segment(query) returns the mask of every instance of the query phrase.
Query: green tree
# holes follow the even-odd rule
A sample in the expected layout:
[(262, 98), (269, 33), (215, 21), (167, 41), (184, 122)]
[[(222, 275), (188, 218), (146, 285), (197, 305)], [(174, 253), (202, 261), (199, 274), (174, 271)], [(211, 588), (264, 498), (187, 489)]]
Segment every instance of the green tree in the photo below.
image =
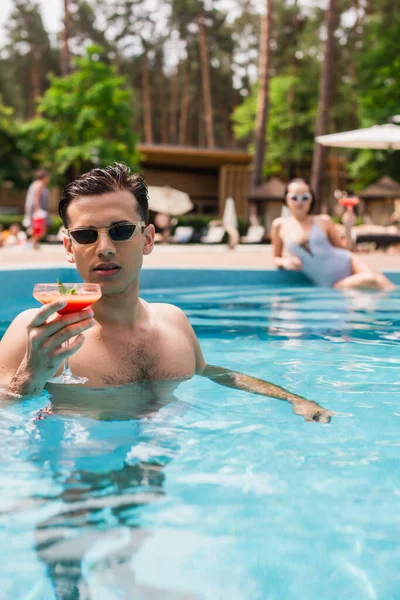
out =
[(271, 27), (271, 12), (273, 5), (272, 0), (265, 0), (265, 14), (262, 18), (261, 23), (260, 47), (259, 54), (259, 84), (257, 92), (257, 106), (255, 128), (255, 148), (253, 162), (253, 169), (251, 181), (254, 187), (260, 185), (262, 181), (262, 175), (267, 145), (268, 122), (269, 108), (270, 57)]
[[(313, 129), (315, 120), (316, 108), (315, 94), (310, 96), (308, 87), (302, 79), (287, 75), (278, 75), (270, 79), (269, 107), (269, 116), (266, 135), (268, 142), (264, 165), (264, 176), (279, 175), (285, 179), (305, 168), (303, 163), (310, 164), (313, 146)], [(256, 86), (250, 96), (233, 112), (234, 131), (238, 139), (247, 141), (249, 148), (253, 150), (254, 121), (256, 116), (257, 96)], [(290, 97), (293, 89), (297, 90), (294, 98)]]
[(199, 49), (199, 60), (201, 81), (203, 109), (205, 140), (207, 147), (212, 148), (215, 146), (213, 107), (211, 92), (210, 62), (213, 58), (210, 55), (209, 46), (208, 31), (212, 21), (214, 10), (206, 10), (205, 4), (204, 0), (170, 0), (171, 6), (171, 22), (177, 30), (184, 41), (190, 35), (192, 30), (196, 30)]
[[(321, 68), (319, 92), (318, 109), (315, 133), (318, 136), (328, 134), (331, 117), (333, 92), (333, 84), (335, 76), (336, 66), (335, 59), (335, 33), (338, 23), (338, 5), (337, 0), (329, 0), (326, 12), (326, 40), (324, 52), (324, 58)], [(327, 150), (322, 144), (315, 143), (314, 148), (311, 175), (311, 185), (316, 195), (320, 210), (324, 184)]]
[(53, 77), (49, 88), (39, 103), (39, 117), (23, 125), (23, 147), (25, 154), (31, 155), (35, 161), (47, 167), (59, 178), (63, 179), (77, 176), (82, 171), (93, 167), (118, 161), (123, 161), (133, 167), (137, 166), (138, 155), (135, 149), (137, 138), (132, 128), (133, 118), (133, 100), (131, 91), (127, 89), (125, 78), (116, 74), (115, 68), (104, 63), (99, 58), (102, 48), (95, 46), (88, 48), (86, 57), (75, 59), (76, 70), (65, 78)]
[(20, 135), (18, 122), (15, 118), (15, 114), (13, 108), (3, 104), (0, 96), (0, 186), (11, 183), (17, 187), (24, 187), (28, 180), (31, 173), (29, 164), (22, 154), (19, 144)]
[[(389, 13), (382, 11), (369, 17), (364, 28), (364, 48), (359, 54), (359, 106), (360, 126), (365, 127), (388, 122), (390, 117), (400, 113), (399, 99), (400, 95), (400, 39), (399, 35), (400, 27), (400, 15), (393, 5)], [(382, 175), (388, 175), (400, 181), (400, 152), (367, 150), (353, 152), (354, 158), (350, 166), (350, 172), (356, 180), (356, 187), (361, 188), (369, 184)]]
[[(59, 70), (57, 52), (52, 49), (48, 34), (44, 27), (38, 4), (33, 0), (14, 0), (14, 8), (6, 27), (7, 41), (5, 52), (7, 59), (8, 68), (19, 88), (18, 100), (22, 107), (22, 117), (30, 117), (35, 116), (37, 101), (48, 85), (47, 77), (49, 73), (57, 74)], [(19, 108), (17, 103), (13, 103), (14, 107)]]
[(112, 48), (111, 44), (108, 40), (105, 32), (106, 26), (101, 26), (98, 22), (97, 15), (101, 15), (103, 19), (107, 17), (108, 13), (106, 11), (102, 1), (100, 0), (95, 4), (85, 0), (68, 0), (68, 33), (69, 46), (75, 49), (75, 54), (79, 53), (80, 48), (84, 50), (88, 45), (96, 45), (102, 48), (101, 55), (104, 60), (108, 53)]

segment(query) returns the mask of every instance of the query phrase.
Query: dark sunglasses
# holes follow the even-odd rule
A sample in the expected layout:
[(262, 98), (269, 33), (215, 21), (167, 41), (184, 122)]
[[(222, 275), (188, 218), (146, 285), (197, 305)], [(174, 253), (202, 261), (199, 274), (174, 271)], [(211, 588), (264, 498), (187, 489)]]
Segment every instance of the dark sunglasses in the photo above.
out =
[(296, 202), (299, 201), (304, 202), (304, 203), (309, 201), (312, 200), (312, 194), (310, 193), (306, 193), (302, 194), (288, 194), (288, 199), (289, 199)]
[(99, 233), (103, 231), (107, 232), (112, 241), (117, 242), (123, 242), (131, 240), (139, 231), (140, 228), (146, 227), (146, 223), (142, 221), (131, 223), (122, 223), (103, 228), (97, 228), (83, 227), (71, 230), (65, 230), (66, 234), (78, 244), (82, 245), (93, 244), (98, 240)]

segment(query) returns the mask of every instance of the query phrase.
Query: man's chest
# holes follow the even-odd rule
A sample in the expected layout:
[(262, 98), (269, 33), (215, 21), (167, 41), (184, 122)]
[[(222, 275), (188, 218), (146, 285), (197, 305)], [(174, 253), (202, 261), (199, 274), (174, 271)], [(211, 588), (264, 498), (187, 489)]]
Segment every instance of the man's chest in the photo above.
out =
[(71, 368), (74, 373), (88, 378), (87, 385), (92, 387), (124, 385), (131, 383), (143, 381), (161, 380), (191, 376), (195, 371), (195, 360), (193, 348), (189, 340), (179, 332), (171, 338), (164, 334), (134, 337), (128, 335), (116, 336), (108, 335), (106, 339), (98, 338), (95, 334), (86, 340), (80, 351), (71, 358)]

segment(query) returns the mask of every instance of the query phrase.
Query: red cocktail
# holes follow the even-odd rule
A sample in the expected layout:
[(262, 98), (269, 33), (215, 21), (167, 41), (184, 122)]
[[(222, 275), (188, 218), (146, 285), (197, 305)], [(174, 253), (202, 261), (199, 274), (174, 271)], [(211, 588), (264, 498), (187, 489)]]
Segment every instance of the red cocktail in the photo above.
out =
[(354, 196), (349, 196), (351, 197), (342, 197), (338, 199), (339, 204), (347, 208), (354, 208), (359, 202), (359, 198)]
[[(33, 294), (34, 298), (45, 305), (57, 300), (63, 299), (68, 303), (65, 307), (57, 311), (60, 315), (76, 312), (79, 312), (87, 308), (101, 298), (101, 287), (97, 284), (64, 284), (60, 282), (56, 284), (35, 284)], [(68, 357), (64, 361), (63, 373), (59, 376), (56, 376), (49, 380), (51, 383), (80, 384), (87, 382), (87, 378), (74, 376), (70, 369)], [(67, 346), (69, 342), (65, 342)]]
[(66, 314), (83, 310), (101, 298), (101, 292), (90, 292), (82, 293), (80, 292), (73, 295), (60, 294), (48, 291), (34, 291), (33, 295), (35, 299), (44, 304), (48, 304), (59, 299), (61, 295), (67, 302), (67, 306), (62, 309), (58, 310), (58, 314)]

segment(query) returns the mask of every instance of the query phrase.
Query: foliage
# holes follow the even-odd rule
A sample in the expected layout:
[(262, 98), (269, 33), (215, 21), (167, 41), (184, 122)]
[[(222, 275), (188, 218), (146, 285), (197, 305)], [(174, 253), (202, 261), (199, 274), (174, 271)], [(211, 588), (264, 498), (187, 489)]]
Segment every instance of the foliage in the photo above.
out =
[(4, 229), (8, 229), (12, 223), (19, 223), (22, 227), (22, 221), (24, 217), (25, 216), (20, 214), (16, 215), (2, 214), (0, 212), (0, 225), (2, 225)]
[[(270, 79), (270, 100), (269, 118), (266, 135), (268, 141), (265, 165), (265, 175), (279, 174), (286, 178), (293, 166), (305, 159), (310, 159), (313, 146), (313, 129), (316, 108), (315, 103), (315, 98), (309, 96), (309, 91), (298, 77), (287, 75), (279, 75)], [(255, 87), (250, 95), (233, 113), (234, 128), (235, 134), (239, 139), (247, 139), (252, 149), (251, 141), (253, 133), (257, 99), (257, 88)]]
[[(0, 53), (0, 129), (0, 180), (12, 181), (15, 186), (24, 186), (35, 167), (47, 166), (62, 183), (81, 170), (118, 159), (135, 166), (137, 155), (135, 151), (136, 135), (143, 136), (145, 111), (150, 112), (154, 142), (178, 142), (180, 117), (188, 110), (183, 142), (189, 145), (205, 144), (198, 32), (198, 14), (204, 14), (209, 55), (212, 105), (216, 147), (250, 147), (253, 140), (261, 3), (255, 0), (108, 0), (68, 0), (70, 16), (68, 28), (73, 73), (64, 79), (59, 79), (62, 35), (51, 37), (45, 27), (38, 0), (12, 0), (13, 8), (6, 25), (6, 38)], [(270, 120), (267, 130), (267, 149), (266, 174), (278, 173), (284, 178), (299, 174), (306, 176), (310, 165), (317, 107), (318, 85), (324, 42), (324, 3), (274, 0), (272, 13), (271, 56)], [(335, 68), (330, 131), (342, 131), (385, 121), (399, 111), (400, 83), (400, 15), (397, 0), (352, 1), (337, 0), (339, 18), (336, 31)], [(344, 167), (355, 179), (354, 187), (361, 187), (386, 173), (399, 180), (399, 154), (380, 151), (341, 151), (346, 160)], [(150, 104), (144, 100), (142, 74), (145, 63), (150, 86)], [(87, 52), (92, 43), (98, 46)]]
[[(19, 223), (24, 230), (22, 222), (25, 216), (21, 214), (15, 215), (6, 215), (0, 213), (0, 223), (5, 229), (9, 228), (11, 224), (15, 223)], [(57, 233), (60, 228), (62, 224), (62, 220), (58, 217), (52, 217), (47, 229), (47, 235), (53, 235), (57, 234)]]
[[(4, 54), (7, 58), (2, 60), (7, 73), (7, 81), (0, 81), (0, 92), (6, 100), (16, 108), (18, 116), (25, 118), (32, 117), (35, 113), (37, 99), (47, 86), (48, 73), (58, 73), (58, 51), (51, 47), (50, 39), (43, 23), (38, 3), (33, 0), (14, 0), (14, 7), (6, 26), (8, 41), (4, 49)], [(11, 89), (15, 92), (14, 97), (10, 97)]]
[[(400, 39), (398, 34), (400, 29), (400, 13), (394, 9), (386, 19), (380, 19), (377, 15), (371, 18), (364, 29), (365, 47), (369, 49), (359, 53), (359, 101), (361, 126), (368, 127), (375, 124), (382, 124), (388, 121), (389, 117), (399, 113), (400, 84)], [(350, 166), (350, 172), (356, 180), (356, 188), (360, 189), (383, 175), (388, 175), (400, 182), (400, 152), (363, 150), (354, 154), (354, 159)]]
[(116, 74), (115, 68), (97, 59), (101, 48), (93, 46), (88, 49), (85, 57), (76, 60), (76, 71), (64, 78), (52, 77), (50, 87), (41, 99), (38, 109), (40, 116), (24, 124), (22, 130), (24, 151), (31, 154), (36, 161), (50, 169), (57, 176), (76, 176), (84, 170), (116, 161), (123, 161), (132, 167), (136, 166), (138, 157), (135, 147), (137, 139), (132, 130), (133, 110), (132, 92), (125, 87), (125, 78)]
[(19, 124), (15, 118), (14, 109), (1, 103), (1, 96), (0, 98), (0, 185), (8, 184), (10, 183), (17, 187), (24, 187), (30, 175), (29, 163), (24, 158), (19, 146), (20, 139)]
[[(198, 242), (200, 235), (205, 233), (208, 226), (211, 221), (215, 220), (215, 217), (203, 215), (183, 215), (178, 217), (176, 225), (173, 229), (173, 233), (178, 226), (188, 226), (193, 227), (195, 235), (197, 233)], [(6, 230), (13, 223), (20, 223), (22, 226), (23, 215), (4, 215), (0, 213), (0, 223)], [(62, 225), (61, 217), (53, 216), (47, 230), (47, 235), (56, 235)], [(248, 228), (248, 223), (243, 219), (238, 218), (238, 228), (240, 235), (245, 235)]]
[[(186, 226), (193, 227), (195, 233), (199, 234), (203, 234), (205, 233), (210, 222), (215, 220), (215, 216), (197, 215), (192, 215), (183, 215), (178, 217), (176, 227), (181, 226)], [(238, 228), (240, 235), (245, 235), (246, 231), (247, 233), (248, 224), (246, 220), (238, 218)]]

